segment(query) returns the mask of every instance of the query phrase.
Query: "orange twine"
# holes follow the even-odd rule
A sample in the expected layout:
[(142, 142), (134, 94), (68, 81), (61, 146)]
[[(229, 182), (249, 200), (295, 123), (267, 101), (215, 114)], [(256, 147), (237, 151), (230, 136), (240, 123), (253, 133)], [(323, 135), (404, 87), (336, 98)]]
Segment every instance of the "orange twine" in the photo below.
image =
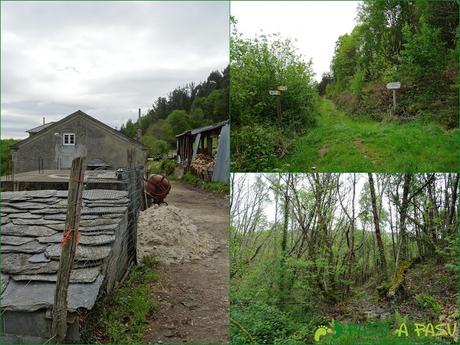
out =
[[(67, 243), (72, 237), (73, 236), (73, 232), (77, 231), (79, 230), (77, 230), (72, 228), (68, 228), (64, 233), (63, 238), (60, 245), (62, 246), (60, 247), (64, 247)], [(78, 242), (80, 234), (77, 232), (77, 242)]]

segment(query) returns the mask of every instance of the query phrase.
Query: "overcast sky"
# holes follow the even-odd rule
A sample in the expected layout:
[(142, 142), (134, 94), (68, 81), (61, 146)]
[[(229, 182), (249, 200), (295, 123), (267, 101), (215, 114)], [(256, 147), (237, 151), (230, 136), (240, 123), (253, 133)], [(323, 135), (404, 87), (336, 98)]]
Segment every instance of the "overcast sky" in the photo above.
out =
[(266, 2), (254, 1), (238, 1), (231, 3), (231, 13), (238, 21), (237, 29), (245, 36), (251, 38), (261, 30), (266, 34), (279, 33), (286, 38), (297, 39), (296, 46), (307, 59), (312, 59), (316, 80), (320, 81), (322, 73), (330, 71), (330, 63), (338, 36), (351, 32), (354, 26), (359, 1), (270, 1)]
[(1, 110), (2, 138), (19, 138), (27, 136), (26, 130), (41, 125), (43, 115), (49, 123), (80, 109), (111, 126), (119, 128), (129, 118), (136, 119), (139, 106), (145, 112), (158, 96), (165, 96), (177, 86), (205, 80), (212, 70), (223, 70), (228, 63), (228, 26), (229, 6), (226, 2), (32, 2), (5, 2), (1, 1)]

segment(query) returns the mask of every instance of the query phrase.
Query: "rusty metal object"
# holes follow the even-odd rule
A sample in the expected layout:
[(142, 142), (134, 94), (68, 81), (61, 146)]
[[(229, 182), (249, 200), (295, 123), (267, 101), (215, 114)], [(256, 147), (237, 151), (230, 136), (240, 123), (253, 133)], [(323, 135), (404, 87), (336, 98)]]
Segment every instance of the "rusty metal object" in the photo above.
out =
[(154, 174), (150, 175), (148, 179), (144, 179), (144, 187), (145, 193), (153, 199), (154, 203), (160, 204), (163, 203), (171, 188), (171, 185), (169, 181), (166, 177), (161, 175)]

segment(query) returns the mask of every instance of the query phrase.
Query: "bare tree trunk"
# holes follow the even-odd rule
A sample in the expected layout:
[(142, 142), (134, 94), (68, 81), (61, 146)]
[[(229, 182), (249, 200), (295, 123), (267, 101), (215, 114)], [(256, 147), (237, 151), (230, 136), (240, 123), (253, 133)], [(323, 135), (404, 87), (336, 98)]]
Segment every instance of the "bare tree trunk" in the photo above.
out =
[(280, 247), (281, 251), (280, 255), (281, 255), (280, 261), (279, 286), (280, 298), (279, 303), (282, 308), (286, 302), (287, 296), (287, 286), (286, 271), (285, 264), (287, 256), (287, 239), (288, 235), (289, 215), (289, 190), (290, 182), (292, 178), (292, 174), (287, 174), (287, 180), (285, 185), (284, 196), (283, 222), (282, 235)]
[(386, 261), (385, 255), (384, 248), (381, 236), (380, 225), (379, 212), (377, 207), (375, 191), (374, 182), (373, 178), (371, 173), (368, 173), (370, 191), (371, 195), (371, 199), (373, 214), (375, 232), (377, 243), (379, 254), (379, 265), (386, 280), (387, 276), (387, 272)]
[(409, 203), (409, 193), (412, 176), (411, 174), (404, 174), (403, 194), (402, 199), (400, 210), (400, 240), (399, 259), (405, 260), (408, 256), (407, 235), (406, 222), (407, 218), (407, 214)]
[(448, 231), (454, 233), (457, 229), (455, 225), (456, 223), (456, 210), (457, 194), (459, 182), (459, 174), (454, 174), (454, 176), (452, 180), (451, 191), (451, 202), (448, 215), (448, 219), (447, 223), (448, 227)]

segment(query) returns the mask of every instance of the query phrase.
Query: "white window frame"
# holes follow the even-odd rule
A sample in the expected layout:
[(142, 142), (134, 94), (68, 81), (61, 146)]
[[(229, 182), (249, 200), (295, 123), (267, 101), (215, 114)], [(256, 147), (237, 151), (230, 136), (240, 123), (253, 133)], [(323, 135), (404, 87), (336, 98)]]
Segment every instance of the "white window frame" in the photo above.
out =
[[(64, 146), (75, 146), (75, 133), (71, 133), (70, 132), (66, 133), (63, 133), (63, 141), (62, 141)], [(70, 138), (73, 138), (73, 142), (72, 144)], [(66, 140), (67, 138), (67, 142), (66, 144)]]

